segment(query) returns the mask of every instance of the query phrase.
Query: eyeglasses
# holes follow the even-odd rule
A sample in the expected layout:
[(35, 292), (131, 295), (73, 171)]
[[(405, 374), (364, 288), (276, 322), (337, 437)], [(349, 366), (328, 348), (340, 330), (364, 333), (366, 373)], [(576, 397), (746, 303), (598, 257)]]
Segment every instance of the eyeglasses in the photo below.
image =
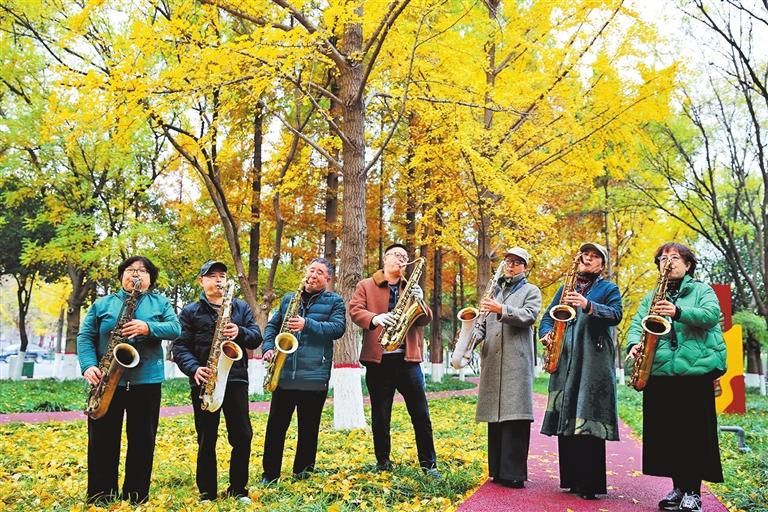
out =
[(505, 261), (507, 264), (516, 266), (519, 265), (525, 265), (525, 262), (515, 259), (505, 259)]
[(682, 258), (678, 255), (673, 255), (669, 256), (661, 256), (659, 259), (660, 262), (665, 262), (669, 261), (676, 262), (681, 260)]
[(125, 273), (129, 273), (143, 275), (149, 274), (147, 270), (143, 268), (133, 268), (129, 267), (124, 270)]
[(407, 261), (409, 256), (405, 253), (394, 252), (396, 253), (389, 253), (384, 256), (391, 256), (398, 260), (403, 261)]

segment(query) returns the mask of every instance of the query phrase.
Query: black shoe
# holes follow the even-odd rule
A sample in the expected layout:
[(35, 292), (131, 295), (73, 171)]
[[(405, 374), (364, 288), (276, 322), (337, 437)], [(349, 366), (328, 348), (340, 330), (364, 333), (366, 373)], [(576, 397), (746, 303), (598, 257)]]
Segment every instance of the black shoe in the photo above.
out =
[(580, 491), (579, 495), (582, 499), (589, 500), (596, 500), (598, 499), (595, 493), (581, 492)]
[(667, 496), (658, 503), (658, 508), (661, 510), (675, 511), (679, 510), (681, 501), (682, 501), (684, 495), (682, 491), (678, 488), (674, 488)]
[(578, 487), (572, 487), (565, 491), (565, 492), (573, 494), (579, 494), (582, 492), (580, 488)]
[(303, 480), (307, 479), (312, 475), (311, 471), (306, 470), (299, 473), (294, 473), (292, 477), (296, 480)]
[(376, 466), (376, 470), (380, 472), (387, 471), (391, 471), (393, 467), (392, 462), (388, 460), (381, 462), (377, 462)]
[(523, 480), (513, 480), (497, 478), (493, 481), (500, 485), (510, 488), (520, 489), (525, 487)]
[(278, 478), (270, 479), (270, 478), (266, 476), (262, 476), (261, 481), (261, 485), (266, 486), (278, 483), (279, 479), (279, 476)]

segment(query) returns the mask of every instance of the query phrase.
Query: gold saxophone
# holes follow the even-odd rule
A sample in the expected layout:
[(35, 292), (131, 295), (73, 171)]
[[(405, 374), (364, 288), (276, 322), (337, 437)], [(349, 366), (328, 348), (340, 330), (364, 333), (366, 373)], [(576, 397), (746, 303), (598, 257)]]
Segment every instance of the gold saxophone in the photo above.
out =
[(296, 337), (292, 332), (288, 330), (287, 324), (288, 320), (296, 316), (298, 312), (301, 301), (301, 295), (306, 284), (306, 277), (304, 277), (285, 311), (280, 331), (275, 338), (275, 351), (273, 356), (267, 367), (264, 382), (264, 386), (268, 391), (273, 392), (278, 386), (281, 371), (288, 355), (296, 351), (298, 347), (298, 341)]
[(668, 261), (661, 270), (656, 287), (656, 291), (651, 301), (647, 315), (641, 321), (643, 331), (639, 341), (639, 353), (635, 360), (631, 376), (628, 384), (638, 391), (642, 391), (647, 384), (651, 371), (659, 337), (665, 335), (671, 331), (671, 321), (664, 317), (653, 313), (658, 302), (665, 299), (672, 262)]
[(566, 295), (574, 290), (575, 283), (578, 266), (581, 260), (581, 251), (574, 258), (570, 269), (565, 278), (559, 304), (550, 309), (549, 314), (554, 322), (553, 329), (541, 340), (545, 348), (543, 358), (544, 363), (542, 368), (549, 373), (553, 373), (557, 370), (563, 346), (565, 333), (567, 325), (576, 315), (575, 309), (565, 303), (565, 299)]
[(201, 409), (214, 412), (220, 408), (223, 402), (227, 380), (232, 364), (243, 357), (243, 352), (240, 346), (223, 335), (223, 329), (231, 321), (232, 305), (234, 295), (235, 283), (233, 279), (226, 283), (226, 289), (212, 339), (211, 347), (207, 363), (207, 367), (211, 373), (206, 383), (202, 385), (200, 391)]
[[(479, 327), (484, 321), (488, 314), (488, 311), (479, 312), (478, 309), (470, 306), (462, 309), (457, 313), (457, 319), (463, 323), (457, 335), (457, 341), (451, 357), (451, 364), (453, 368), (460, 369), (466, 366), (472, 359), (474, 351), (483, 339), (483, 334)], [(506, 265), (506, 261), (502, 261), (497, 268), (495, 273), (488, 282), (485, 292), (481, 298), (480, 303), (484, 299), (493, 299), (493, 294), (497, 281), (501, 276)]]
[(413, 261), (405, 264), (415, 263), (413, 271), (400, 295), (397, 303), (391, 313), (394, 315), (395, 323), (392, 327), (384, 326), (379, 337), (379, 342), (385, 351), (392, 351), (398, 348), (406, 338), (407, 332), (417, 317), (427, 313), (428, 309), (422, 298), (416, 301), (411, 294), (412, 287), (417, 284), (423, 272), (426, 260), (422, 256)]
[(137, 350), (125, 340), (121, 333), (123, 326), (133, 318), (138, 301), (141, 296), (141, 279), (137, 277), (133, 281), (133, 288), (124, 302), (118, 317), (117, 323), (111, 332), (109, 341), (105, 352), (101, 358), (98, 367), (103, 375), (97, 384), (91, 386), (84, 413), (94, 420), (98, 420), (106, 414), (124, 370), (138, 365), (140, 358)]

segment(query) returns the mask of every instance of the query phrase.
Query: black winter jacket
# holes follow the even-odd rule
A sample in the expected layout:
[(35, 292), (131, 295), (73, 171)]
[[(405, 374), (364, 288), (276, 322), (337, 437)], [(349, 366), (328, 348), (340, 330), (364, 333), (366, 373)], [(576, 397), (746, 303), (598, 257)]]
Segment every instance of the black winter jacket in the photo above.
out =
[[(202, 291), (199, 301), (186, 305), (178, 316), (181, 324), (181, 334), (173, 343), (172, 348), (173, 358), (183, 373), (189, 377), (191, 385), (195, 387), (194, 375), (198, 368), (207, 364), (210, 349), (217, 318), (217, 313), (206, 298)], [(239, 326), (239, 332), (234, 341), (244, 349), (256, 349), (262, 341), (261, 332), (253, 317), (250, 307), (245, 301), (235, 298), (232, 303), (231, 322)], [(248, 359), (244, 352), (244, 357), (233, 363), (228, 378), (228, 382), (248, 382)]]

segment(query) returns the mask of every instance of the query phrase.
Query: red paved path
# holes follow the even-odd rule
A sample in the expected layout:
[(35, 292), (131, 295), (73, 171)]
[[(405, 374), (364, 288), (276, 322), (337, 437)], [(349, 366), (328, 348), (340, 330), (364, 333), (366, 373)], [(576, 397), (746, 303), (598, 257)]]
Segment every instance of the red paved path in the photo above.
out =
[[(564, 492), (559, 486), (557, 447), (557, 438), (540, 435), (540, 429), (547, 398), (542, 395), (535, 395), (535, 409), (528, 463), (529, 479), (524, 489), (506, 488), (489, 481), (484, 484), (458, 508), (458, 512), (513, 511), (527, 512), (534, 511), (550, 512), (571, 510), (575, 512), (634, 512), (658, 510), (657, 502), (670, 491), (670, 479), (645, 476), (641, 474), (641, 443), (629, 437), (630, 429), (620, 421), (620, 442), (610, 442), (606, 444), (608, 476), (608, 496), (592, 502), (584, 500), (575, 495)], [(727, 512), (727, 508), (704, 488), (703, 504), (705, 512)]]

